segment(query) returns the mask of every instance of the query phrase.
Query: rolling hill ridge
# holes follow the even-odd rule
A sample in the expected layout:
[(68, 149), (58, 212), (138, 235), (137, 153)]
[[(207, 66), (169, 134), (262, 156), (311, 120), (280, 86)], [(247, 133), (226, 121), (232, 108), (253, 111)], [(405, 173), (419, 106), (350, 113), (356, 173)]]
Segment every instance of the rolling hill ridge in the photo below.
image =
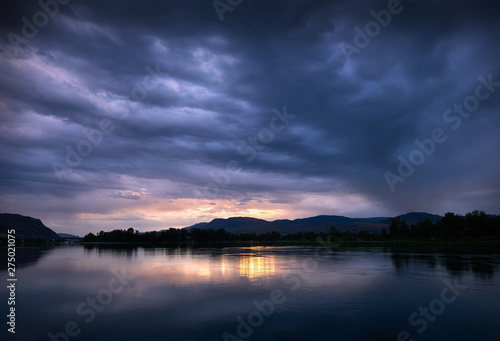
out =
[[(393, 217), (352, 218), (343, 216), (331, 215), (320, 215), (320, 216), (290, 220), (285, 219), (281, 220), (269, 221), (261, 219), (246, 217), (233, 217), (225, 219), (218, 218), (208, 222), (199, 223), (185, 228), (188, 229), (196, 228), (205, 229), (222, 229), (232, 233), (256, 233), (258, 234), (276, 231), (282, 234), (286, 234), (302, 232), (329, 232), (332, 225), (340, 232), (348, 231), (355, 232), (366, 230), (373, 233), (380, 233), (384, 228), (388, 228)], [(409, 225), (429, 219), (434, 223), (443, 217), (423, 212), (412, 212), (397, 216)]]
[(0, 238), (7, 238), (7, 231), (10, 229), (15, 229), (15, 233), (16, 239), (33, 239), (54, 240), (58, 240), (61, 238), (55, 232), (43, 224), (40, 219), (36, 219), (31, 217), (15, 214), (4, 213), (0, 215)]

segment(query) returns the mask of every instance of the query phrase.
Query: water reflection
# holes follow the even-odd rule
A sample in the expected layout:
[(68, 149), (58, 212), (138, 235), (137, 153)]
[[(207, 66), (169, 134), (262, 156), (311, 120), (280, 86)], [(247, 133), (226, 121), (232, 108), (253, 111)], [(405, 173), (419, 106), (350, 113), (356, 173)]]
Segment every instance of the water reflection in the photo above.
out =
[[(260, 281), (285, 274), (284, 268), (280, 264), (284, 261), (283, 257), (287, 252), (285, 248), (259, 247), (196, 248), (183, 247), (169, 248), (146, 248), (134, 246), (118, 246), (114, 247), (104, 246), (84, 246), (85, 254), (89, 257), (93, 255), (102, 260), (119, 259), (127, 260), (135, 265), (135, 274), (161, 278), (174, 278), (178, 283), (229, 282), (244, 278), (250, 281)], [(459, 278), (469, 272), (481, 279), (492, 279), (499, 265), (498, 259), (490, 255), (425, 253), (393, 252), (389, 251), (393, 266), (399, 272), (422, 264), (431, 270), (440, 267), (445, 268), (451, 276)], [(297, 251), (291, 251), (289, 261), (298, 255)]]
[(243, 277), (251, 281), (263, 280), (275, 276), (277, 271), (277, 265), (276, 254), (263, 247), (205, 248), (188, 248), (184, 247), (170, 248), (145, 248), (132, 246), (128, 247), (118, 247), (96, 246), (84, 246), (85, 254), (89, 257), (96, 256), (100, 259), (106, 258), (111, 259), (131, 259), (136, 266), (134, 270), (135, 274), (156, 278), (174, 278), (177, 283), (221, 282), (234, 280)]
[(434, 268), (438, 265), (446, 269), (452, 277), (461, 278), (466, 274), (470, 272), (476, 277), (480, 279), (492, 279), (496, 270), (500, 264), (498, 260), (492, 256), (484, 255), (480, 255), (430, 254), (391, 253), (391, 260), (397, 271), (408, 270), (418, 264), (425, 264), (429, 268)]
[[(496, 273), (500, 260), (498, 255), (426, 253), (422, 252), (393, 252), (377, 248), (336, 250), (335, 255), (321, 259), (315, 258), (315, 248), (297, 247), (160, 248), (87, 246), (83, 247), (59, 247), (51, 250), (35, 253), (37, 261), (19, 270), (19, 299), (15, 306), (19, 313), (19, 325), (31, 327), (20, 330), (19, 340), (45, 340), (48, 332), (63, 332), (67, 321), (75, 321), (82, 330), (81, 340), (158, 340), (166, 338), (177, 340), (221, 340), (224, 332), (236, 333), (238, 315), (245, 319), (257, 308), (254, 302), (268, 301), (273, 290), (281, 290), (286, 297), (286, 301), (276, 306), (273, 315), (265, 318), (262, 327), (256, 329), (252, 340), (305, 340), (313, 336), (319, 339), (394, 339), (401, 330), (409, 328), (408, 317), (415, 309), (426, 304), (441, 292), (444, 278), (463, 276), (459, 279), (468, 285), (467, 292), (460, 297), (460, 304), (453, 304), (425, 334), (426, 340), (465, 339), (466, 331), (450, 332), (454, 320), (468, 320), (471, 311), (481, 311), (479, 337), (470, 336), (466, 339), (485, 339), (492, 327), (499, 334), (500, 327), (496, 327), (500, 279)], [(112, 295), (109, 304), (104, 304), (102, 293), (109, 289), (109, 284), (121, 270), (134, 277), (124, 289)], [(100, 298), (94, 322), (88, 323), (76, 310), (87, 298)], [(6, 286), (0, 289), (0, 296), (6, 297)]]
[(240, 276), (245, 276), (250, 279), (257, 279), (263, 277), (271, 276), (275, 274), (276, 270), (275, 263), (276, 262), (275, 257), (271, 256), (266, 257), (258, 256), (246, 256), (240, 258), (240, 262), (239, 267)]
[[(17, 246), (16, 249), (16, 267), (21, 268), (34, 265), (56, 248), (52, 246), (48, 247), (21, 247)], [(7, 248), (0, 248), (0, 269), (3, 270), (7, 269), (8, 264), (7, 260)]]
[(84, 245), (83, 247), (87, 255), (91, 255), (95, 254), (99, 256), (112, 255), (117, 257), (134, 258), (137, 254), (140, 247), (133, 245), (105, 245), (107, 246), (99, 245)]

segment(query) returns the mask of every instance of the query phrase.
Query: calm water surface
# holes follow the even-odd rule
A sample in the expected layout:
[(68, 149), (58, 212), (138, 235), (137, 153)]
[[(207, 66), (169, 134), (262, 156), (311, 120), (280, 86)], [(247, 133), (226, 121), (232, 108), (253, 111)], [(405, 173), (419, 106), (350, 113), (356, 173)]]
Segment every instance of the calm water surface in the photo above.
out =
[[(500, 340), (500, 255), (392, 252), (381, 248), (363, 249), (337, 249), (329, 252), (310, 247), (153, 248), (107, 248), (71, 246), (48, 249), (34, 248), (17, 248), (16, 329), (15, 337), (7, 332), (6, 317), (2, 323), (1, 340), (178, 340), (182, 341), (231, 340), (395, 340), (406, 335), (416, 340)], [(6, 249), (2, 249), (0, 279), (4, 283), (0, 291), (2, 316), (8, 314), (7, 295)]]

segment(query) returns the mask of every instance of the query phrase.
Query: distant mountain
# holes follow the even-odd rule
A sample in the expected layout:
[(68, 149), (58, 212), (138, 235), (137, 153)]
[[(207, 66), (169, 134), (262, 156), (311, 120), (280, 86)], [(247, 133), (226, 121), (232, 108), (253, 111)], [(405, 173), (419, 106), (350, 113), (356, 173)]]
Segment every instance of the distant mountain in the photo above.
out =
[(74, 239), (83, 238), (72, 234), (64, 233), (57, 233), (60, 238), (67, 239)]
[(350, 218), (333, 216), (319, 216), (305, 219), (268, 221), (260, 219), (245, 217), (234, 217), (226, 219), (215, 219), (208, 223), (199, 223), (186, 228), (189, 229), (195, 228), (208, 229), (224, 229), (228, 232), (237, 233), (255, 233), (259, 234), (268, 232), (277, 231), (283, 234), (312, 231), (316, 232), (329, 231), (331, 225), (348, 227)]
[(56, 240), (61, 238), (52, 230), (43, 224), (41, 220), (30, 217), (17, 214), (9, 214), (5, 213), (0, 215), (0, 237), (6, 238), (8, 229), (15, 229), (15, 235), (16, 239), (33, 239)]
[[(268, 232), (276, 231), (283, 235), (288, 234), (302, 232), (324, 232), (328, 233), (332, 224), (340, 232), (348, 231), (355, 232), (366, 230), (372, 233), (380, 233), (384, 228), (388, 228), (392, 219), (391, 217), (355, 218), (351, 218), (343, 216), (327, 215), (291, 220), (281, 220), (269, 221), (247, 217), (235, 217), (224, 219), (217, 218), (209, 222), (205, 222), (186, 227), (186, 229), (198, 228), (203, 229), (224, 229), (228, 232), (235, 233), (255, 233), (260, 234)], [(441, 216), (424, 213), (411, 212), (403, 215), (398, 216), (401, 220), (405, 220), (409, 225), (422, 221), (428, 218), (435, 222), (441, 218)]]
[[(405, 214), (396, 217), (399, 217), (401, 221), (405, 220), (408, 225), (409, 226), (413, 224), (424, 221), (424, 220), (429, 219), (434, 223), (438, 222), (442, 217), (443, 216), (435, 215), (423, 212), (412, 212)], [(392, 218), (387, 218), (382, 220), (381, 219), (380, 223), (389, 224), (390, 226)]]

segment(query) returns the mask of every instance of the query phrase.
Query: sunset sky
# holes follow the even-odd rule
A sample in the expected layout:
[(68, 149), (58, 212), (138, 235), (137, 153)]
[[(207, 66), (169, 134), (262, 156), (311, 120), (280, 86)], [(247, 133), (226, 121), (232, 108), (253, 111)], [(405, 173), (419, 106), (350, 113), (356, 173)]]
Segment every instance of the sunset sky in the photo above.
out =
[(356, 217), (391, 216), (419, 210), (440, 215), (450, 211), (462, 214), (477, 209), (500, 215), (500, 6), (497, 1), (249, 1), (68, 1), (42, 0), (43, 7), (36, 1), (15, 1), (3, 4), (0, 13), (0, 213), (17, 213), (39, 218), (55, 231), (80, 234), (133, 226), (141, 231), (187, 226), (220, 217), (249, 216), (270, 220), (299, 218), (325, 214)]

